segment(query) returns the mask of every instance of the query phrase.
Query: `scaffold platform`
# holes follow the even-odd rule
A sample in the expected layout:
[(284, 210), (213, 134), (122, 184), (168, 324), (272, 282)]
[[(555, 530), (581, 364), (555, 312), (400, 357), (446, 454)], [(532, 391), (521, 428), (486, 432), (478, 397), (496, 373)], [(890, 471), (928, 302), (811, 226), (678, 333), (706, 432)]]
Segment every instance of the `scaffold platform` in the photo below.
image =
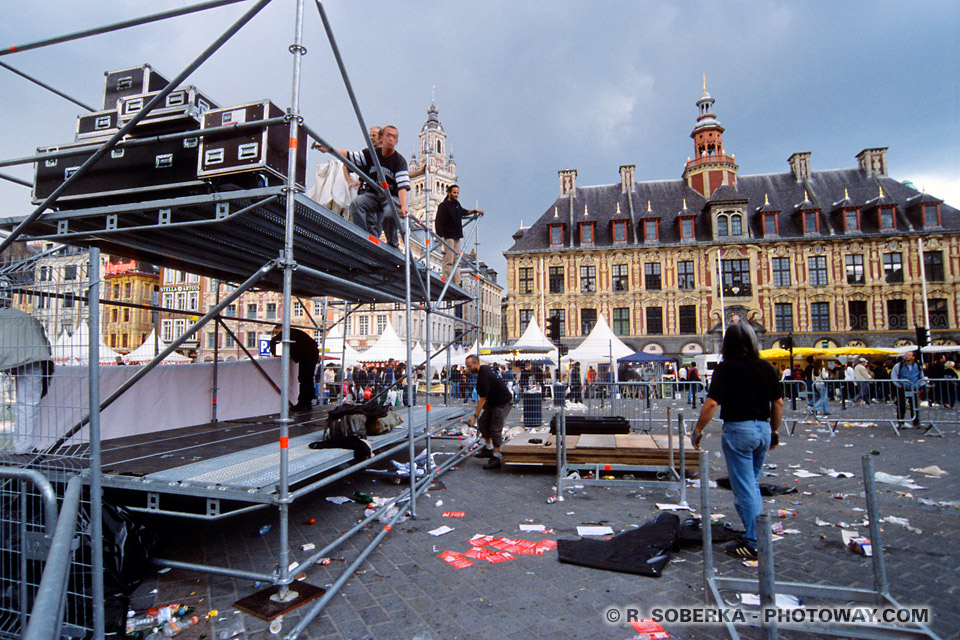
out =
[[(104, 253), (237, 283), (280, 256), (283, 251), (287, 187), (275, 186), (78, 209), (46, 212), (24, 230), (23, 239), (44, 240), (82, 247), (96, 246)], [(294, 254), (298, 267), (293, 279), (293, 293), (308, 296), (330, 296), (357, 303), (384, 302), (404, 302), (405, 296), (404, 254), (299, 192), (294, 198)], [(258, 287), (282, 292), (283, 269), (274, 269), (258, 282)], [(471, 299), (466, 291), (450, 282), (443, 299), (454, 302)], [(431, 272), (430, 298), (437, 301), (445, 285), (439, 273)], [(415, 301), (427, 299), (420, 278), (413, 277), (410, 290)], [(0, 218), (0, 229), (12, 230), (28, 216)]]
[[(116, 496), (123, 496), (119, 503), (135, 510), (155, 514), (215, 519), (250, 509), (241, 503), (263, 506), (274, 502), (279, 481), (280, 460), (278, 415), (274, 414), (248, 419), (217, 422), (103, 442), (103, 486)], [(326, 431), (326, 409), (319, 409), (294, 415), (289, 442), (289, 481), (292, 486), (308, 482), (354, 462), (354, 451), (340, 448), (310, 449), (310, 443), (322, 440)], [(408, 440), (407, 410), (402, 408), (403, 423), (388, 433), (367, 439), (375, 455)], [(431, 407), (431, 425), (438, 426), (461, 418), (466, 410), (461, 407)], [(412, 425), (415, 437), (425, 434), (427, 412), (425, 407), (414, 407)]]

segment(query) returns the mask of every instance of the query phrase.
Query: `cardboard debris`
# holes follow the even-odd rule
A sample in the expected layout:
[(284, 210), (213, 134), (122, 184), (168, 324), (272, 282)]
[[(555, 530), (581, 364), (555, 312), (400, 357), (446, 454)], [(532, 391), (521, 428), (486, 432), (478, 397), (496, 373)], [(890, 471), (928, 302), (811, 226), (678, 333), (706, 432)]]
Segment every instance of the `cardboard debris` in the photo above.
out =
[(608, 526), (578, 526), (577, 529), (578, 535), (583, 536), (590, 536), (613, 535), (613, 529)]
[(664, 511), (677, 511), (681, 510), (692, 511), (692, 510), (688, 505), (682, 504), (658, 503), (656, 505), (659, 510)]
[(452, 531), (454, 531), (454, 528), (449, 527), (445, 525), (442, 526), (428, 532), (430, 535), (437, 536), (443, 535)]
[(545, 526), (542, 524), (520, 524), (519, 527), (521, 531), (528, 532), (545, 532)]
[(946, 475), (950, 475), (941, 469), (936, 465), (932, 465), (922, 468), (911, 468), (910, 470), (914, 472), (933, 477), (938, 477)]
[(822, 474), (810, 472), (804, 469), (799, 469), (795, 471), (794, 470), (793, 475), (800, 478), (807, 478), (820, 477)]

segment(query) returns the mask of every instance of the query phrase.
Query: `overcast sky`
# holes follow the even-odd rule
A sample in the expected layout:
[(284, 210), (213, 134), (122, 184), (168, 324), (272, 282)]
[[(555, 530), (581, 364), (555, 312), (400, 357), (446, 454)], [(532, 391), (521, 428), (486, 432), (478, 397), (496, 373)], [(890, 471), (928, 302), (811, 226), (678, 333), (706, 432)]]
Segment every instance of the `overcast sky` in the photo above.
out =
[[(703, 74), (725, 132), (724, 148), (736, 156), (741, 175), (784, 172), (792, 152), (810, 151), (813, 170), (855, 167), (855, 155), (866, 147), (887, 146), (890, 176), (911, 182), (960, 207), (960, 4), (956, 1), (778, 2), (451, 1), (396, 2), (335, 0), (324, 3), (367, 123), (395, 123), (400, 129), (399, 150), (409, 158), (433, 94), (458, 168), (462, 202), (488, 211), (481, 229), (481, 257), (505, 278), (504, 256), (521, 221), (528, 226), (545, 211), (559, 193), (558, 169), (577, 168), (579, 186), (619, 182), (618, 166), (635, 163), (637, 181), (679, 179), (687, 157), (693, 155), (692, 131)], [(3, 61), (99, 109), (102, 102), (103, 71), (148, 63), (172, 78), (253, 3), (247, 2), (177, 19), (3, 57)], [(189, 79), (223, 106), (268, 98), (284, 108), (291, 103), (293, 0), (275, 0)], [(5, 1), (0, 29), (0, 48), (189, 4), (171, 0), (44, 0), (38, 3)], [(0, 68), (1, 158), (31, 155), (36, 147), (72, 141), (78, 107)], [(338, 147), (359, 148), (363, 142), (313, 0), (306, 2), (302, 106), (306, 121)], [(0, 180), (0, 216), (30, 213), (29, 189)], [(32, 167), (0, 168), (2, 172), (32, 180)], [(311, 151), (311, 165), (323, 158)]]

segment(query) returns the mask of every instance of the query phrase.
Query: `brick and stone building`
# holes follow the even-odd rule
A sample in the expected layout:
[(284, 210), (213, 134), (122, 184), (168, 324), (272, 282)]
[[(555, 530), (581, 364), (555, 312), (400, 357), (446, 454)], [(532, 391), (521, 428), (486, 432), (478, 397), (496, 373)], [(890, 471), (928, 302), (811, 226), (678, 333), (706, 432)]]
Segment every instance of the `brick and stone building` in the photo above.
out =
[(892, 346), (914, 342), (914, 327), (929, 325), (933, 344), (958, 344), (957, 320), (960, 309), (960, 210), (889, 175), (886, 148), (868, 148), (857, 154), (855, 168), (815, 172), (809, 151), (790, 154), (784, 173), (741, 176), (734, 156), (724, 148), (723, 129), (714, 111), (714, 100), (704, 88), (693, 133), (694, 155), (683, 167), (680, 180), (636, 181), (634, 165), (621, 166), (616, 184), (577, 186), (575, 169), (559, 170), (560, 194), (535, 223), (514, 233), (515, 244), (506, 252), (508, 297), (505, 312), (506, 340), (517, 339), (532, 316), (544, 327), (545, 316), (560, 315), (565, 344), (578, 345), (602, 313), (616, 334), (638, 351), (688, 355), (719, 350), (720, 322), (738, 314), (758, 329), (764, 347), (776, 346), (791, 333), (797, 346)]

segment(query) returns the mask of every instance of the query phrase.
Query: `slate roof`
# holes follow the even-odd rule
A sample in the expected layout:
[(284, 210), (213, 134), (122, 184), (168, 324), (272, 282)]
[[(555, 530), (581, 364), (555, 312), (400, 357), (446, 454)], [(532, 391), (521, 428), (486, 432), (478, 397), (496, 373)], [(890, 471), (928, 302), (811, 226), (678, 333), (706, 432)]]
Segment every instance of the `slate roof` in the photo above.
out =
[[(792, 173), (738, 176), (736, 188), (723, 186), (707, 200), (681, 180), (636, 182), (632, 193), (634, 218), (639, 226), (644, 218), (660, 217), (659, 245), (681, 244), (677, 218), (685, 203), (690, 212), (696, 214), (695, 234), (697, 242), (713, 242), (709, 210), (726, 202), (747, 203), (746, 237), (754, 241), (775, 241), (787, 239), (810, 239), (812, 234), (804, 234), (799, 205), (805, 210), (817, 209), (820, 220), (819, 236), (824, 239), (840, 237), (845, 233), (832, 212), (838, 212), (842, 206), (858, 206), (863, 214), (876, 207), (881, 186), (884, 193), (880, 205), (896, 204), (896, 229), (880, 231), (875, 215), (861, 215), (861, 229), (846, 234), (852, 237), (895, 235), (923, 230), (921, 204), (941, 201), (887, 176), (868, 175), (860, 168), (811, 172), (809, 178), (798, 182)], [(564, 224), (564, 248), (579, 248), (577, 223), (595, 221), (595, 239), (590, 248), (613, 247), (611, 220), (630, 216), (630, 204), (619, 183), (607, 185), (577, 187), (570, 193), (559, 196), (533, 225), (514, 237), (516, 241), (505, 253), (509, 254), (551, 249), (547, 226), (558, 222)], [(960, 232), (960, 210), (945, 203), (941, 205), (942, 230)], [(760, 208), (766, 211), (778, 211), (779, 232), (777, 236), (763, 238)], [(637, 241), (637, 228), (627, 235), (630, 244)], [(572, 201), (574, 229), (570, 229)], [(810, 203), (803, 205), (805, 190)], [(850, 203), (844, 202), (846, 188)], [(615, 215), (619, 202), (621, 215)], [(646, 212), (649, 200), (652, 213)], [(586, 206), (588, 217), (582, 216)], [(770, 201), (765, 207), (765, 195)]]

